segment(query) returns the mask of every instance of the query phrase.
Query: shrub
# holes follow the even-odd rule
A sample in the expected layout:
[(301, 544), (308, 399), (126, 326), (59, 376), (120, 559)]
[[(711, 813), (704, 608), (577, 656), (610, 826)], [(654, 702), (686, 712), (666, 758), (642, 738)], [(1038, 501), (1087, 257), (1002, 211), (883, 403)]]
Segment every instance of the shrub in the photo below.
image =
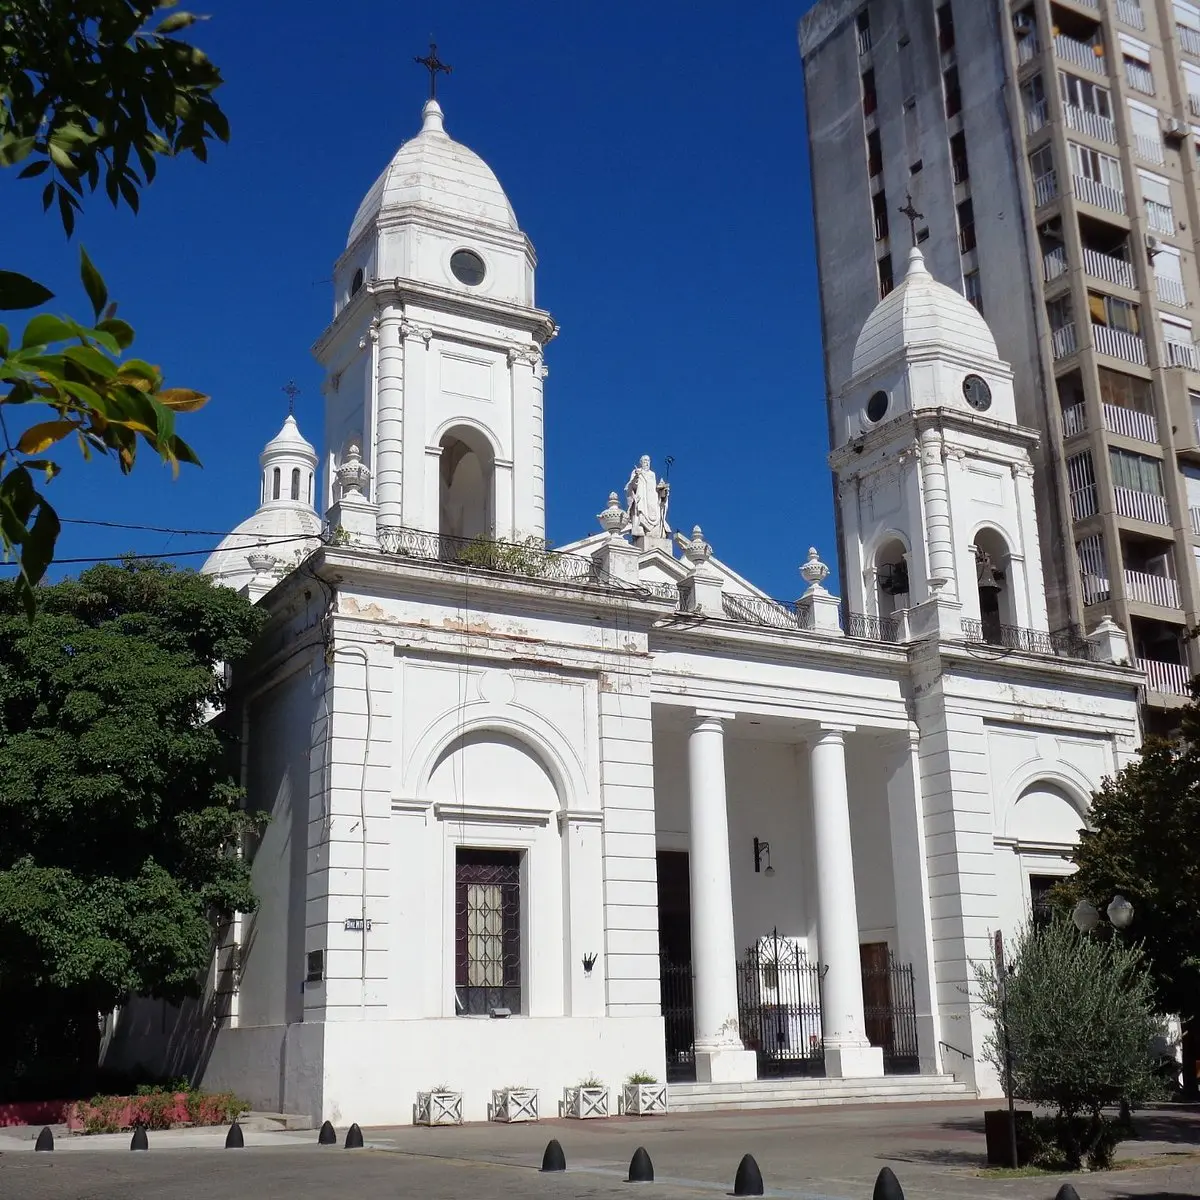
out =
[[(1042, 929), (1028, 928), (1020, 933), (1005, 984), (1008, 1032), (1013, 1060), (1013, 1095), (1018, 1099), (1055, 1109), (1055, 1116), (1037, 1125), (1043, 1139), (1052, 1141), (1062, 1166), (1078, 1170), (1085, 1156), (1093, 1169), (1107, 1169), (1124, 1130), (1102, 1112), (1124, 1101), (1133, 1106), (1162, 1094), (1148, 1050), (1158, 1029), (1152, 985), (1139, 948), (1116, 938), (1105, 941), (1079, 934), (1068, 920), (1060, 920)], [(990, 966), (975, 965), (985, 1013), (995, 1022), (984, 1048), (984, 1056), (1004, 1077), (1006, 1058), (1001, 1013), (1002, 991)]]
[(654, 1075), (644, 1071), (639, 1071), (630, 1075), (626, 1082), (630, 1085), (649, 1085), (656, 1084), (658, 1081)]

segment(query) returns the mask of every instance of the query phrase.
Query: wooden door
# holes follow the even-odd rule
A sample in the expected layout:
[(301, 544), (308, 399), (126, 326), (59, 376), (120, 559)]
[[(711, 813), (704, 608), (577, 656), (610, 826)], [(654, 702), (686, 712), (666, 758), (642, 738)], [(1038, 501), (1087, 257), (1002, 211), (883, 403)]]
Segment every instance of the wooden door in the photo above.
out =
[(860, 956), (863, 990), (865, 1026), (868, 1039), (872, 1046), (890, 1047), (893, 1035), (892, 1022), (890, 976), (890, 961), (887, 942), (860, 944)]

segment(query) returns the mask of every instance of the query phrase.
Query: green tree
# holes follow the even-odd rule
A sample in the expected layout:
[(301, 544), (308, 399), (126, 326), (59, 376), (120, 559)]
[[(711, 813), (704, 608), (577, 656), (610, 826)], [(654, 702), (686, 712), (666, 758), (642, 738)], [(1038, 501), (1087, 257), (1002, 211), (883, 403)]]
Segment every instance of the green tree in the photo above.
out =
[(1177, 741), (1148, 737), (1137, 759), (1104, 784), (1093, 798), (1089, 830), (1083, 831), (1072, 859), (1078, 870), (1055, 890), (1055, 899), (1066, 912), (1084, 898), (1103, 912), (1113, 895), (1124, 895), (1134, 906), (1134, 922), (1126, 933), (1116, 932), (1103, 921), (1095, 936), (1106, 938), (1135, 938), (1142, 945), (1156, 990), (1156, 1003), (1161, 1014), (1180, 1016), (1184, 1030), (1184, 1086), (1193, 1099), (1196, 1094), (1195, 1062), (1200, 1056), (1200, 888), (1200, 706), (1193, 700), (1181, 712), (1181, 733)]
[(42, 588), (33, 621), (17, 607), (14, 582), (0, 584), (0, 1016), (8, 1032), (0, 1056), (0, 1086), (11, 1092), (53, 1085), (87, 1089), (97, 1061), (98, 1017), (132, 993), (177, 1000), (196, 994), (198, 976), (209, 964), (215, 929), (234, 912), (253, 907), (247, 863), (234, 851), (241, 837), (259, 825), (242, 807), (235, 740), (205, 716), (225, 700), (219, 665), (242, 657), (261, 628), (264, 615), (240, 595), (197, 574), (157, 563), (94, 566), (77, 579)]
[[(1150, 1048), (1160, 1026), (1154, 1010), (1153, 986), (1137, 947), (1121, 941), (1103, 941), (1079, 935), (1069, 921), (1060, 919), (1042, 928), (1028, 927), (1020, 932), (1011, 961), (1011, 973), (1005, 978), (1007, 1031), (1013, 1062), (1013, 1094), (1016, 1099), (1055, 1109), (1055, 1137), (1064, 1161), (1075, 1170), (1086, 1155), (1094, 1167), (1108, 1167), (1119, 1129), (1102, 1111), (1125, 1100), (1134, 1105), (1159, 1095), (1162, 1089), (1151, 1064)], [(994, 1027), (985, 1043), (984, 1056), (1004, 1077), (1005, 1035), (999, 984), (991, 966), (975, 967), (984, 1010)]]
[[(0, 7), (0, 167), (19, 167), (18, 176), (41, 182), (43, 208), (55, 207), (69, 237), (85, 196), (102, 185), (112, 203), (138, 210), (140, 191), (153, 180), (160, 157), (189, 152), (204, 161), (209, 138), (228, 139), (227, 122), (212, 94), (223, 80), (201, 50), (175, 36), (196, 21), (194, 14), (173, 10), (177, 0), (4, 0)], [(92, 308), (92, 318), (84, 322), (42, 313), (28, 320), (18, 338), (0, 325), (0, 545), (20, 561), (21, 600), (32, 610), (35, 586), (53, 557), (60, 521), (39, 488), (61, 469), (45, 452), (63, 439), (74, 439), (86, 460), (93, 452), (115, 454), (123, 472), (131, 471), (141, 441), (174, 468), (198, 459), (174, 429), (175, 413), (198, 409), (207, 398), (188, 388), (165, 388), (162, 370), (146, 361), (124, 357), (135, 339), (132, 327), (118, 318), (100, 273), (81, 249), (81, 279)], [(54, 298), (48, 288), (21, 274), (0, 269), (0, 311), (33, 310)], [(32, 423), (10, 436), (8, 421), (16, 405), (24, 405)]]

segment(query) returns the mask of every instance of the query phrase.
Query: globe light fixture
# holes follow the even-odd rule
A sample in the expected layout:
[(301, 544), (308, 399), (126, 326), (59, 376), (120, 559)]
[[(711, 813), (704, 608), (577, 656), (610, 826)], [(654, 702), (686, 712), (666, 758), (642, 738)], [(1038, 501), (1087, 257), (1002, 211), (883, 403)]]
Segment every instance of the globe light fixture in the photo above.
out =
[(1128, 928), (1134, 917), (1134, 905), (1121, 895), (1117, 894), (1106, 908), (1106, 915), (1113, 926), (1121, 931)]
[(1096, 929), (1100, 921), (1100, 913), (1092, 904), (1085, 900), (1080, 900), (1072, 911), (1072, 920), (1077, 929), (1083, 933), (1090, 933)]

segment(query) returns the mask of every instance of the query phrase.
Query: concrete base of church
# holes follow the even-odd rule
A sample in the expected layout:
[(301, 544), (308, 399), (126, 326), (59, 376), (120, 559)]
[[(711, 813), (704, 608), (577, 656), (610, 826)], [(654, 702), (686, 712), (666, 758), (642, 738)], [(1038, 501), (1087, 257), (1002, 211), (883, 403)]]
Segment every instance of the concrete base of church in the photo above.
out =
[(706, 1050), (697, 1048), (695, 1054), (696, 1082), (701, 1083), (720, 1083), (749, 1082), (757, 1080), (757, 1056), (755, 1052), (737, 1048), (721, 1048)]
[(827, 1078), (870, 1078), (883, 1077), (884, 1072), (882, 1048), (867, 1046), (826, 1046), (824, 1053)]

